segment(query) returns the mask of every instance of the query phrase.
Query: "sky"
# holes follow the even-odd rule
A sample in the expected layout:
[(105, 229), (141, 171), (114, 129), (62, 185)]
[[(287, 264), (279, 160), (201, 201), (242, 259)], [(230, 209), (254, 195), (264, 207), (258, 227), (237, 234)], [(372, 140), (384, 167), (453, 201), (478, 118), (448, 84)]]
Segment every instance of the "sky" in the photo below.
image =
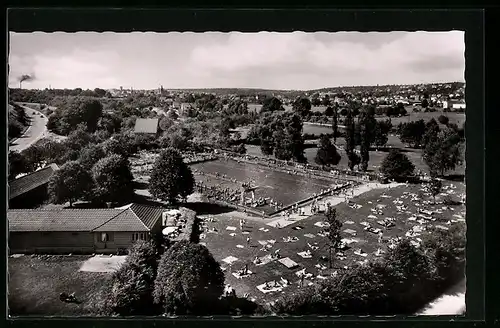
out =
[(9, 33), (9, 86), (18, 88), (20, 75), (35, 76), (32, 80), (23, 82), (22, 87), (31, 89), (60, 88), (104, 89), (115, 88), (154, 89), (161, 85), (165, 88), (253, 88), (291, 90), (309, 90), (328, 87), (362, 85), (409, 84), (441, 82), (464, 82), (465, 56), (464, 31), (452, 31), (448, 32), (344, 32), (331, 33), (325, 32), (307, 33), (303, 32), (283, 33), (263, 32), (257, 33), (221, 32), (189, 33), (115, 33), (111, 32), (47, 33)]

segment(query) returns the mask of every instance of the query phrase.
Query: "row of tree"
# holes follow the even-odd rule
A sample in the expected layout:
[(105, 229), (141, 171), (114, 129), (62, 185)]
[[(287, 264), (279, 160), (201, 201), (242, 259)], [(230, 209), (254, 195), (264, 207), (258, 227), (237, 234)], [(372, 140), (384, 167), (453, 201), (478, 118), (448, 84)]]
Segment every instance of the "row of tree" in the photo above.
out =
[(9, 104), (8, 117), (8, 136), (9, 140), (20, 137), (23, 131), (30, 123), (30, 119), (23, 108), (15, 104)]
[[(374, 107), (365, 107), (359, 114), (356, 122), (355, 123), (354, 115), (349, 111), (345, 120), (345, 132), (344, 134), (346, 142), (345, 150), (349, 161), (348, 166), (352, 171), (356, 165), (360, 165), (361, 170), (365, 172), (368, 168), (369, 158), (369, 152), (372, 145), (379, 147), (384, 146), (388, 140), (388, 135), (392, 127), (390, 120), (382, 121), (377, 121), (375, 117)], [(358, 145), (360, 145), (359, 154), (355, 151)], [(334, 124), (333, 129), (335, 134), (336, 125)]]
[(435, 119), (431, 119), (426, 123), (422, 120), (405, 123), (401, 123), (397, 128), (397, 132), (402, 142), (413, 148), (423, 148), (422, 158), (429, 168), (431, 175), (436, 176), (438, 175), (443, 176), (446, 172), (453, 169), (462, 162), (462, 158), (465, 136), (465, 124), (460, 128), (455, 124), (451, 124), (446, 116), (439, 116), (440, 125)]
[[(248, 307), (249, 301), (236, 304), (237, 299), (229, 300), (223, 296), (225, 277), (220, 265), (205, 246), (186, 240), (177, 242), (171, 246), (161, 255), (154, 243), (140, 241), (134, 244), (130, 251), (126, 261), (112, 276), (108, 293), (102, 305), (102, 314), (126, 316), (139, 315), (194, 315), (239, 314), (243, 311), (248, 311), (251, 315), (255, 310), (256, 306)], [(248, 305), (242, 308), (241, 304)]]
[(250, 143), (258, 143), (264, 155), (274, 155), (277, 159), (284, 160), (289, 160), (293, 159), (299, 162), (305, 162), (304, 149), (304, 140), (302, 135), (303, 127), (302, 119), (297, 113), (271, 113), (265, 112), (248, 133), (247, 140)]

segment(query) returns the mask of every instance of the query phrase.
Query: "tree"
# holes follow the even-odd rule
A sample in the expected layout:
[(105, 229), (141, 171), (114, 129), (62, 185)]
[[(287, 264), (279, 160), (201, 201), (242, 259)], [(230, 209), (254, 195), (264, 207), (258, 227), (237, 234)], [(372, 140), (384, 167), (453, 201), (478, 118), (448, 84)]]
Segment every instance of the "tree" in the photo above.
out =
[(324, 166), (327, 165), (337, 165), (340, 161), (341, 157), (336, 148), (331, 142), (330, 138), (327, 135), (321, 134), (317, 152), (315, 159), (316, 164)]
[(384, 159), (381, 164), (380, 171), (384, 176), (390, 179), (401, 180), (413, 176), (415, 167), (414, 165), (407, 156), (397, 149), (391, 149), (388, 155)]
[(322, 100), (322, 105), (325, 106), (329, 106), (330, 104), (330, 100), (329, 95), (325, 95), (325, 96)]
[(165, 116), (162, 116), (159, 121), (159, 126), (162, 131), (166, 131), (171, 127), (173, 126), (175, 122), (171, 119)]
[(439, 290), (444, 290), (464, 276), (466, 239), (466, 223), (461, 223), (450, 226), (449, 230), (445, 231), (434, 227), (429, 229), (429, 233), (423, 236), (422, 249), (431, 258), (437, 269), (436, 280), (436, 284), (435, 288)]
[(299, 98), (293, 102), (293, 111), (300, 115), (302, 118), (306, 117), (310, 114), (312, 105), (311, 106), (311, 101), (307, 98), (303, 97)]
[(107, 156), (102, 146), (97, 144), (91, 144), (82, 149), (81, 153), (80, 151), (79, 161), (85, 170), (91, 170), (94, 165), (101, 159)]
[(275, 144), (274, 151), (274, 156), (278, 159), (287, 161), (293, 159), (293, 146), (291, 138), (282, 130), (278, 130), (273, 133), (274, 146)]
[(448, 128), (438, 133), (435, 139), (427, 143), (423, 152), (423, 158), (430, 170), (431, 176), (438, 176), (436, 175), (444, 176), (446, 171), (455, 169), (461, 160), (461, 139), (458, 133), (454, 130)]
[[(373, 125), (369, 122), (371, 117), (364, 115), (363, 116), (360, 123), (360, 144), (361, 166), (361, 170), (365, 172), (368, 168), (369, 156), (369, 152), (372, 136), (373, 134), (371, 130)], [(375, 123), (376, 126), (376, 120)]]
[(66, 145), (71, 149), (79, 151), (90, 143), (94, 141), (93, 135), (87, 132), (85, 126), (81, 124), (76, 127), (76, 129), (69, 133), (68, 137), (65, 141)]
[(32, 145), (25, 149), (22, 153), (22, 154), (25, 159), (28, 171), (28, 172), (32, 172), (39, 168), (43, 166), (44, 162), (44, 156), (42, 148), (38, 145), (36, 144), (32, 144)]
[(388, 140), (388, 135), (390, 132), (392, 128), (392, 124), (390, 119), (386, 119), (388, 120), (380, 121), (376, 121), (375, 130), (374, 128), (373, 135), (373, 140), (372, 140), (376, 147), (382, 147), (386, 145)]
[(137, 241), (132, 246), (125, 262), (112, 276), (111, 289), (107, 296), (107, 303), (113, 313), (130, 316), (135, 315), (155, 315), (159, 314), (159, 309), (153, 300), (154, 283), (156, 276), (158, 264), (158, 254), (155, 246), (151, 242)]
[(16, 121), (9, 120), (8, 125), (8, 135), (9, 139), (13, 139), (18, 137), (20, 136), (23, 129), (23, 127), (20, 122)]
[(448, 125), (449, 121), (449, 117), (442, 115), (441, 114), (438, 118), (439, 123), (443, 124), (444, 125)]
[(329, 106), (325, 109), (324, 114), (324, 115), (328, 117), (332, 117), (334, 114), (334, 109), (330, 106)]
[(133, 183), (133, 176), (130, 169), (129, 161), (125, 158), (116, 154), (112, 154), (98, 161), (92, 168), (92, 174), (95, 186), (93, 195), (95, 200), (116, 203), (128, 201), (132, 198), (134, 191), (132, 181)]
[(432, 119), (428, 121), (425, 125), (425, 132), (422, 139), (422, 144), (424, 148), (425, 148), (428, 143), (436, 140), (439, 132), (440, 132), (440, 128), (438, 123), (437, 122), (433, 117)]
[[(108, 154), (114, 154), (126, 157), (130, 154), (129, 149), (129, 144), (125, 143), (117, 138), (113, 137), (109, 139), (102, 143), (102, 147), (105, 153)], [(127, 140), (126, 142), (131, 142)]]
[(303, 163), (307, 161), (304, 154), (303, 122), (302, 119), (299, 115), (292, 113), (285, 114), (281, 117), (282, 121), (281, 123), (285, 130), (287, 136), (290, 140), (293, 157), (296, 161)]
[(435, 197), (440, 193), (442, 188), (442, 184), (441, 180), (434, 178), (433, 177), (430, 181), (428, 188), (433, 198), (435, 204)]
[(194, 190), (194, 178), (190, 168), (185, 164), (182, 157), (178, 151), (172, 148), (167, 148), (161, 152), (153, 167), (150, 180), (149, 189), (150, 193), (155, 197), (171, 203), (176, 203), (178, 196), (185, 200)]
[(75, 161), (70, 161), (60, 167), (60, 169), (56, 171), (49, 181), (48, 190), (51, 202), (55, 204), (63, 204), (69, 201), (71, 208), (74, 202), (87, 196), (92, 187), (92, 180), (90, 175), (81, 164)]
[(111, 134), (119, 132), (121, 128), (121, 119), (117, 115), (111, 114), (103, 114), (99, 120), (97, 126), (99, 130), (102, 130), (106, 131)]
[(424, 108), (428, 108), (429, 107), (429, 103), (428, 99), (424, 98), (421, 102), (421, 106)]
[(421, 146), (426, 129), (425, 123), (422, 119), (417, 121), (414, 121), (406, 123), (403, 123), (400, 132), (400, 140), (404, 143), (409, 145), (413, 148), (418, 148)]
[(332, 126), (333, 134), (334, 144), (336, 144), (336, 142), (338, 134), (338, 117), (339, 113), (338, 112), (338, 108), (335, 106), (336, 107), (332, 108)]
[(329, 267), (332, 268), (333, 264), (332, 249), (335, 254), (341, 243), (341, 237), (340, 233), (342, 226), (342, 224), (339, 219), (338, 221), (336, 209), (328, 207), (325, 215), (328, 225), (328, 236), (330, 252), (329, 261)]
[(284, 111), (284, 109), (281, 100), (275, 97), (270, 97), (272, 98), (266, 98), (261, 109), (261, 112), (269, 112)]
[(408, 239), (404, 239), (396, 245), (396, 247), (388, 252), (385, 258), (387, 265), (391, 268), (392, 274), (392, 283), (390, 287), (391, 298), (394, 299), (396, 304), (400, 304), (403, 307), (411, 306), (411, 304), (407, 304), (406, 300), (413, 299), (418, 304), (425, 304), (427, 291), (423, 287), (427, 285), (426, 282), (434, 279), (435, 271), (436, 271), (433, 263), (423, 252), (413, 246)]
[(179, 116), (178, 115), (175, 110), (172, 109), (167, 112), (167, 118), (168, 118), (174, 121), (178, 119)]
[(345, 134), (346, 147), (345, 148), (346, 152), (348, 155), (354, 151), (355, 147), (355, 125), (353, 117), (351, 113), (352, 112), (349, 112), (346, 117), (345, 122), (346, 129)]
[(180, 125), (172, 125), (163, 135), (160, 140), (160, 146), (163, 148), (171, 147), (178, 150), (184, 150), (189, 147), (190, 141), (192, 137), (192, 133), (187, 128)]
[(224, 288), (224, 274), (219, 264), (205, 246), (188, 242), (184, 240), (176, 243), (164, 253), (160, 260), (158, 271), (153, 294), (155, 303), (160, 304), (166, 314), (173, 314), (182, 315), (191, 314), (195, 315), (212, 314), (214, 309), (218, 304)]
[(354, 167), (359, 165), (361, 163), (361, 159), (359, 155), (356, 152), (352, 151), (351, 153), (347, 154), (348, 162), (348, 166), (351, 171), (354, 170)]
[(18, 174), (30, 172), (29, 171), (28, 164), (25, 159), (23, 155), (21, 155), (21, 153), (14, 151), (10, 150), (8, 156), (9, 173), (8, 177), (9, 181), (15, 179)]

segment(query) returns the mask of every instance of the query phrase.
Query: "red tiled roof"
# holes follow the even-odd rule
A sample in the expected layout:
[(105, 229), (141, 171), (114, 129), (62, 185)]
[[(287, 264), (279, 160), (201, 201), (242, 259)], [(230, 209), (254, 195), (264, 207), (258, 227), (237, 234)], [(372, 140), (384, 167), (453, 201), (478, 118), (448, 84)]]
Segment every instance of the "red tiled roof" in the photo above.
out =
[(60, 168), (55, 164), (51, 164), (46, 167), (22, 177), (9, 182), (9, 200), (28, 192), (44, 184), (48, 183), (54, 172)]
[(59, 209), (9, 210), (7, 215), (9, 223), (9, 231), (16, 232), (47, 231), (98, 231), (117, 232), (121, 231), (126, 232), (148, 232), (156, 223), (160, 219), (164, 209), (155, 207), (136, 204), (133, 204), (127, 208), (117, 209)]
[(136, 133), (141, 133), (156, 134), (158, 130), (159, 119), (147, 119), (137, 118), (136, 121), (134, 131)]

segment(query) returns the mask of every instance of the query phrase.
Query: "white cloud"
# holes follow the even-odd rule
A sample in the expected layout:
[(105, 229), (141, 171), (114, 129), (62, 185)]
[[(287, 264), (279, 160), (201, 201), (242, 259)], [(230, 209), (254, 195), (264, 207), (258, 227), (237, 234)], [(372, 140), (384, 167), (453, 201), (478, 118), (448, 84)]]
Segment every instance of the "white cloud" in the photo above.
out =
[(16, 83), (16, 76), (34, 73), (38, 78), (28, 86), (44, 88), (50, 84), (54, 87), (67, 88), (80, 87), (84, 88), (130, 86), (137, 88), (155, 88), (162, 84), (167, 87), (248, 87), (290, 89), (309, 89), (340, 85), (389, 84), (463, 80), (465, 62), (464, 53), (464, 33), (459, 31), (449, 32), (419, 32), (365, 33), (353, 32), (331, 33), (272, 33), (268, 32), (254, 33), (137, 33), (123, 34), (109, 33), (11, 34), (11, 52), (9, 60), (11, 71), (9, 82)]
[[(373, 49), (360, 42), (347, 42), (344, 37), (342, 41), (335, 42), (333, 34), (333, 42), (318, 41), (313, 35), (299, 32), (291, 33), (269, 33), (250, 34), (234, 33), (226, 43), (222, 44), (199, 46), (194, 49), (191, 55), (191, 64), (198, 69), (210, 71), (211, 70), (235, 71), (256, 68), (271, 69), (277, 66), (289, 66), (292, 71), (295, 64), (309, 67), (313, 70), (341, 71), (364, 70), (369, 72), (389, 69), (402, 68), (397, 66), (411, 64), (414, 60), (439, 56), (463, 56), (464, 49), (463, 32), (444, 33), (420, 32), (406, 34), (401, 38), (385, 44), (377, 49)], [(374, 32), (367, 35), (373, 36)]]
[(118, 83), (114, 72), (115, 64), (119, 59), (115, 52), (103, 51), (93, 52), (82, 49), (75, 49), (72, 53), (56, 56), (44, 54), (36, 55), (32, 57), (20, 57), (13, 55), (10, 58), (10, 65), (9, 84), (17, 82), (17, 77), (23, 74), (34, 74), (37, 78), (29, 83), (31, 85), (36, 85), (43, 89), (49, 85), (55, 88), (96, 87), (115, 87)]

